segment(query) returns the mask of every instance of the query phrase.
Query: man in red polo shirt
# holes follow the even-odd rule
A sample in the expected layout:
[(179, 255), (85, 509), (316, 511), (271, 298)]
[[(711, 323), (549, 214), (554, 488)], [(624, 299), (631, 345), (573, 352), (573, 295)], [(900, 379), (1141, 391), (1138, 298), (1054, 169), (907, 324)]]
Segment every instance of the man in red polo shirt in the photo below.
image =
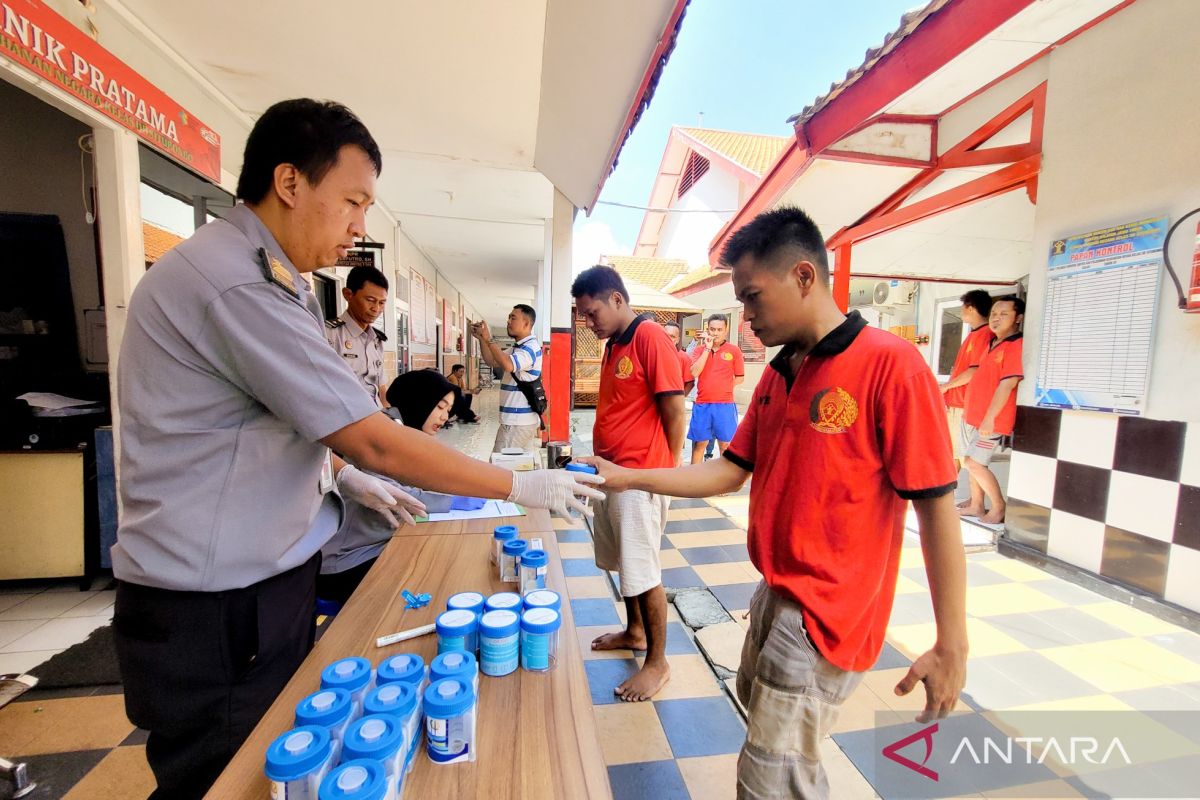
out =
[[(988, 319), (994, 298), (982, 288), (965, 292), (960, 298), (963, 323), (969, 326), (970, 332), (959, 348), (948, 382), (940, 386), (944, 396), (947, 410), (947, 421), (954, 453), (956, 469), (961, 468), (961, 461), (966, 445), (963, 437), (962, 418), (966, 394), (966, 386), (970, 382), (994, 336), (988, 324)], [(960, 506), (965, 508), (969, 501)]]
[(691, 373), (692, 360), (682, 346), (682, 328), (677, 322), (668, 322), (661, 325), (673, 343), (680, 363), (684, 386), (685, 396), (690, 393), (695, 384), (695, 380)]
[[(1006, 503), (997, 479), (988, 466), (1004, 436), (1013, 434), (1016, 413), (1016, 388), (1023, 376), (1021, 324), (1025, 307), (1025, 302), (1014, 294), (994, 300), (989, 317), (989, 327), (994, 337), (967, 389), (963, 418), (966, 447), (964, 463), (971, 478), (971, 497), (967, 506), (959, 509), (961, 515), (978, 517), (983, 523), (998, 524), (1004, 521)], [(984, 507), (985, 494), (991, 508)]]
[(740, 349), (728, 342), (729, 322), (727, 316), (715, 314), (708, 318), (705, 331), (701, 335), (689, 372), (698, 382), (697, 396), (692, 411), (687, 438), (693, 442), (691, 464), (703, 462), (705, 446), (712, 440), (716, 440), (721, 453), (725, 452), (737, 428), (737, 408), (734, 400), (733, 389), (744, 381), (744, 360)]
[(824, 241), (812, 219), (796, 208), (784, 208), (762, 214), (732, 235), (722, 255), (751, 328), (766, 346), (784, 345), (757, 386), (750, 407), (724, 457), (682, 469), (635, 471), (594, 459), (610, 490), (635, 489), (686, 497), (703, 497), (733, 491), (752, 475), (748, 543), (751, 560), (764, 577), (751, 602), (750, 621), (736, 687), (749, 712), (747, 737), (738, 761), (738, 797), (828, 797), (828, 786), (820, 760), (820, 742), (834, 724), (839, 707), (879, 656), (892, 606), (908, 501), (915, 504), (937, 627), (936, 644), (914, 662), (894, 691), (905, 695), (923, 681), (927, 704), (918, 721), (943, 717), (953, 709), (965, 680), (967, 645), (965, 617), (965, 562), (953, 495), (955, 476), (941, 398), (932, 372), (912, 344), (870, 326), (856, 313), (844, 315), (832, 298)]
[[(663, 329), (645, 316), (638, 316), (629, 305), (629, 294), (619, 274), (609, 266), (593, 266), (576, 277), (571, 290), (578, 312), (598, 338), (607, 340), (603, 356), (593, 441), (594, 453), (621, 466), (636, 469), (673, 468), (680, 463), (684, 429), (683, 378), (675, 346)], [(627, 630), (596, 637), (591, 646), (597, 650), (626, 649), (647, 651), (643, 667), (613, 691), (626, 702), (648, 701), (669, 680), (669, 669), (665, 654), (667, 605), (661, 579), (660, 547), (667, 520), (669, 498), (661, 493), (627, 491), (609, 495), (594, 505), (593, 527), (596, 565), (604, 570), (617, 571), (627, 613)]]

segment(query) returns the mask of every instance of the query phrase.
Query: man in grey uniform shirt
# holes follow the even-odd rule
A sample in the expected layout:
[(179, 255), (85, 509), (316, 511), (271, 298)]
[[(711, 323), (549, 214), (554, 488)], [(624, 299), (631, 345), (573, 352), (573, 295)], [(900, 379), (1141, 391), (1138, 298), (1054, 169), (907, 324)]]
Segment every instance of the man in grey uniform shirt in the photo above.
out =
[[(406, 494), (382, 490), (366, 470), (444, 493), (513, 500), (529, 507), (583, 508), (577, 496), (601, 496), (560, 470), (514, 473), (469, 458), (383, 416), (341, 358), (326, 342), (315, 299), (306, 291), (300, 274), (334, 264), (363, 234), (381, 164), (379, 149), (361, 121), (339, 104), (295, 99), (274, 105), (259, 118), (247, 141), (237, 195), (243, 203), (174, 249), (142, 278), (131, 299), (118, 368), (123, 513), (112, 557), (118, 587), (113, 621), (129, 719), (148, 731), (147, 758), (159, 784), (154, 798), (201, 798), (305, 657), (313, 641), (314, 587), (322, 546), (340, 524), (343, 506), (337, 489), (371, 508), (421, 510)], [(331, 448), (360, 469), (330, 456)]]
[(343, 295), (347, 303), (346, 311), (335, 320), (326, 323), (326, 338), (355, 374), (377, 405), (381, 407), (385, 388), (382, 384), (383, 344), (388, 337), (373, 325), (385, 308), (389, 284), (383, 273), (374, 267), (364, 265), (353, 268), (347, 277)]

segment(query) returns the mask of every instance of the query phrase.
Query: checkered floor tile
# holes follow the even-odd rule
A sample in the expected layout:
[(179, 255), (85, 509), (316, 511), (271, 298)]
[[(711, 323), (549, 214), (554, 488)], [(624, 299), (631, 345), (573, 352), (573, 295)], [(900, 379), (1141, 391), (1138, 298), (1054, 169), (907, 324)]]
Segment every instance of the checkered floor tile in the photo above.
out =
[[(579, 518), (554, 520), (601, 742), (615, 800), (696, 800), (734, 797), (737, 754), (746, 735), (743, 718), (726, 680), (716, 674), (710, 662), (730, 650), (734, 664), (747, 621), (743, 618), (759, 578), (746, 552), (747, 495), (743, 493), (704, 500), (672, 500), (662, 548), (666, 587), (708, 590), (732, 617), (724, 641), (697, 647), (697, 635), (670, 607), (667, 649), (673, 677), (652, 702), (633, 704), (617, 701), (612, 689), (639, 668), (643, 652), (590, 650), (594, 637), (621, 629), (626, 614), (611, 575), (595, 568), (590, 534)], [(993, 724), (980, 715), (1031, 709), (1182, 709), (1200, 712), (1200, 635), (988, 550), (968, 555), (968, 620), (971, 645), (967, 684), (960, 707), (976, 726)], [(121, 695), (94, 693), (85, 697), (27, 696), (0, 711), (0, 754), (27, 762), (41, 785), (32, 797), (143, 798), (154, 785), (144, 758), (144, 736), (125, 719)], [(902, 553), (900, 577), (886, 644), (877, 661), (844, 706), (822, 752), (833, 798), (853, 800), (890, 795), (863, 776), (875, 775), (876, 730), (910, 723), (925, 702), (921, 688), (901, 698), (892, 691), (914, 660), (932, 644), (936, 632), (923, 561), (917, 541), (910, 534)], [(962, 796), (1089, 796), (1087, 788), (1048, 770), (1029, 770), (1021, 785), (960, 786)], [(1114, 774), (1113, 788), (1137, 779)], [(487, 433), (469, 429), (463, 433), (487, 439)]]

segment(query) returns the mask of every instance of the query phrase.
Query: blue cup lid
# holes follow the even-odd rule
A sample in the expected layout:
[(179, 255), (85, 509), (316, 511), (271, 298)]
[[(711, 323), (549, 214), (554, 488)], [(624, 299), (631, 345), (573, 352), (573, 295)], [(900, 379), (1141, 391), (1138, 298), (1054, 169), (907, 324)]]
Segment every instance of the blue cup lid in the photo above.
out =
[(565, 466), (565, 470), (573, 472), (593, 474), (593, 475), (598, 474), (597, 468), (593, 466), (574, 462), (570, 462)]
[(404, 744), (404, 729), (399, 719), (392, 714), (371, 714), (360, 718), (350, 725), (343, 740), (343, 760), (366, 758), (386, 760), (394, 755)]
[(561, 623), (561, 618), (559, 612), (551, 608), (538, 607), (527, 610), (521, 616), (521, 629), (526, 632), (536, 634), (546, 634), (559, 630)]
[(417, 683), (424, 678), (424, 661), (420, 655), (414, 654), (397, 654), (384, 659), (379, 665), (376, 673), (378, 685), (395, 682)]
[(528, 542), (521, 539), (513, 539), (505, 542), (503, 546), (503, 554), (514, 556), (519, 556), (525, 552), (528, 547)]
[(357, 759), (344, 762), (328, 774), (321, 783), (318, 795), (319, 800), (383, 800), (388, 794), (388, 781), (384, 765), (377, 760), (367, 759)]
[(516, 526), (510, 525), (502, 525), (494, 527), (493, 538), (503, 540), (516, 538), (518, 534), (518, 530)]
[(461, 651), (455, 651), (442, 654), (434, 658), (430, 667), (430, 678), (431, 682), (451, 677), (465, 677), (472, 681), (478, 669), (477, 660), (472, 653)]
[(491, 595), (487, 600), (485, 604), (486, 611), (499, 610), (510, 610), (519, 611), (522, 606), (522, 600), (520, 594), (509, 592), (502, 592)]
[(527, 550), (521, 556), (521, 564), (524, 566), (535, 567), (541, 567), (546, 565), (548, 561), (546, 553), (541, 550)]
[(288, 731), (276, 738), (268, 748), (266, 755), (265, 774), (269, 779), (277, 781), (289, 781), (298, 779), (320, 767), (332, 752), (331, 737), (327, 728), (315, 725), (303, 725)]
[(317, 725), (327, 727), (335, 726), (350, 716), (352, 712), (352, 699), (349, 691), (341, 688), (321, 689), (305, 698), (296, 706), (295, 723), (300, 726)]
[(453, 595), (447, 600), (447, 610), (460, 609), (464, 609), (472, 611), (480, 614), (486, 598), (481, 593), (475, 592), (461, 592)]
[(343, 688), (353, 693), (369, 684), (372, 672), (372, 665), (367, 659), (360, 657), (348, 657), (335, 662), (327, 666), (321, 673), (321, 682), (322, 688)]
[(481, 618), (480, 627), (481, 635), (491, 638), (498, 638), (517, 634), (519, 630), (519, 616), (515, 611), (497, 610), (485, 613)]
[(439, 636), (466, 636), (478, 629), (478, 616), (475, 612), (464, 609), (457, 609), (441, 613), (436, 620), (436, 631)]
[(367, 695), (364, 701), (364, 714), (391, 714), (403, 717), (411, 713), (416, 708), (417, 694), (417, 688), (411, 683), (397, 681), (378, 686)]
[(524, 596), (523, 603), (525, 609), (535, 608), (540, 607), (551, 608), (557, 611), (561, 608), (561, 597), (557, 592), (546, 589), (531, 591)]
[(424, 695), (424, 709), (427, 716), (442, 719), (447, 719), (462, 714), (470, 708), (475, 700), (472, 682), (455, 678), (446, 678), (430, 684)]

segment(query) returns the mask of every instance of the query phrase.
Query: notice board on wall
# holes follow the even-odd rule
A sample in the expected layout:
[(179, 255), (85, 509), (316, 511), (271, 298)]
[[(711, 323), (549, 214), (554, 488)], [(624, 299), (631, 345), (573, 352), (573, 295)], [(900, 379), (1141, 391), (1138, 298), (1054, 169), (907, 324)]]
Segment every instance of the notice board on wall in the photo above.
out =
[(423, 277), (414, 270), (412, 274), (410, 301), (411, 322), (410, 327), (410, 338), (415, 343), (426, 343), (426, 328), (425, 289), (426, 283)]
[(1162, 250), (1169, 219), (1159, 216), (1057, 240), (1051, 244), (1035, 399), (1040, 406), (1141, 415), (1146, 399), (1162, 268)]
[(425, 285), (425, 296), (424, 300), (425, 308), (426, 335), (425, 343), (436, 344), (438, 340), (438, 322), (440, 311), (440, 307), (433, 282), (426, 280)]

